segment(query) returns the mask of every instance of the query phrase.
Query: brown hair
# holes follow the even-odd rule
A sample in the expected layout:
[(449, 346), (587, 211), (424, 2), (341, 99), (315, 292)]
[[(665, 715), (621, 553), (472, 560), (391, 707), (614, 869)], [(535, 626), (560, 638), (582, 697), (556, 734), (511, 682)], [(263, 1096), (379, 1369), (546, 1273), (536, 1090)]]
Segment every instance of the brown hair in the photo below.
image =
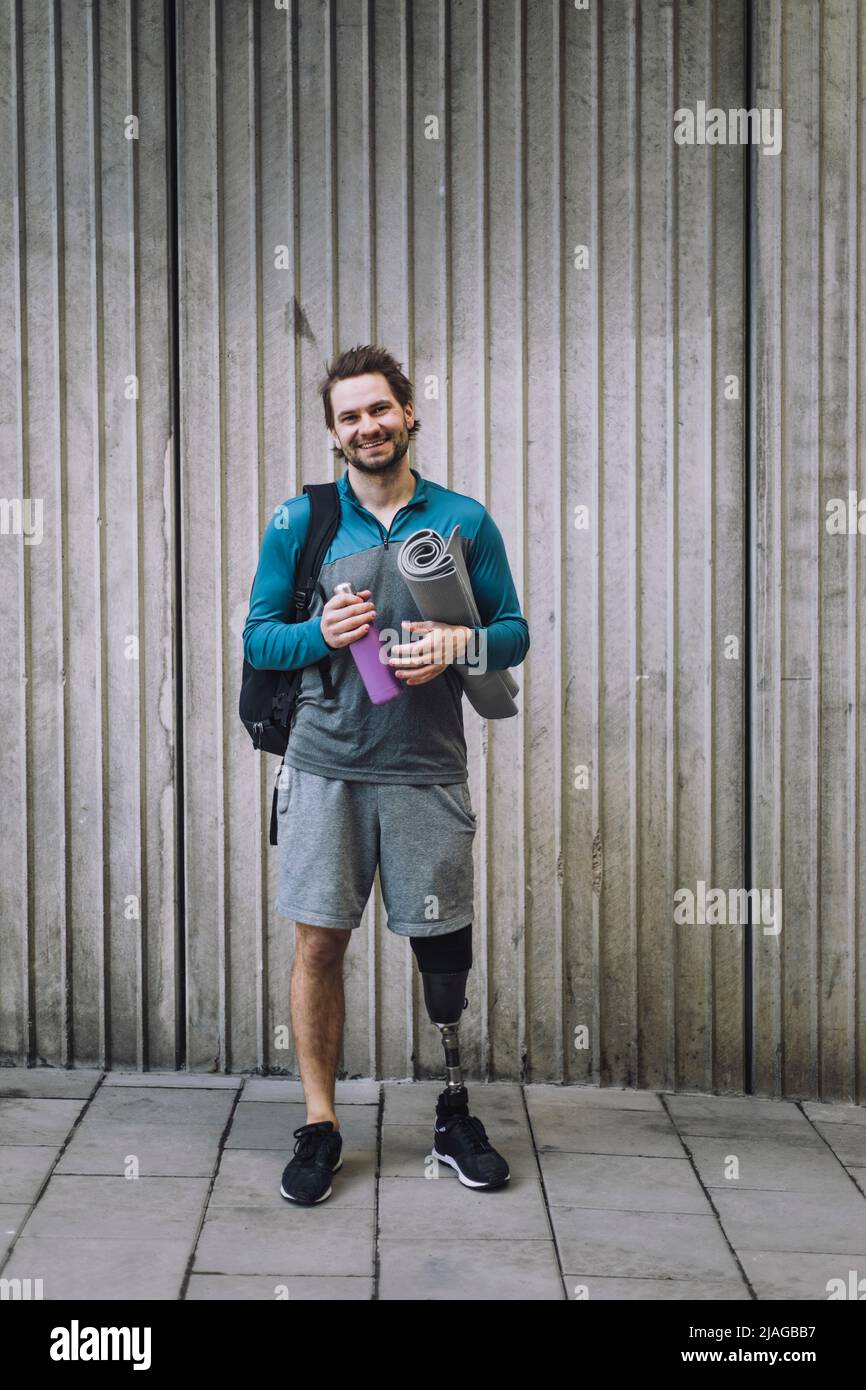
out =
[[(336, 382), (364, 374), (381, 373), (386, 379), (394, 397), (403, 409), (410, 402), (414, 403), (413, 385), (403, 372), (400, 364), (386, 349), (368, 344), (349, 349), (340, 354), (330, 365), (325, 364), (327, 374), (320, 384), (318, 389), (323, 401), (326, 427), (332, 431), (335, 426), (334, 415), (331, 399), (331, 388)], [(420, 427), (420, 420), (416, 418), (407, 432), (411, 441)], [(338, 445), (332, 451), (342, 458), (342, 451)]]

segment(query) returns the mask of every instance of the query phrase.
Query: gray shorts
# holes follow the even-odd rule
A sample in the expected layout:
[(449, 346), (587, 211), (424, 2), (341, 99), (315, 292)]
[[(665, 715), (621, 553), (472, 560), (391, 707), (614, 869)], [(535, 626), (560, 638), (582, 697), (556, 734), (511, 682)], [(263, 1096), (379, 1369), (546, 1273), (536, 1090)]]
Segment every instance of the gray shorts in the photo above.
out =
[(398, 935), (424, 937), (450, 933), (473, 922), (473, 845), (477, 825), (467, 783), (415, 785), (371, 783), (327, 778), (284, 765), (277, 795), (279, 866), (277, 912), (298, 922), (334, 928), (357, 929), (369, 898), (378, 864), (388, 929)]

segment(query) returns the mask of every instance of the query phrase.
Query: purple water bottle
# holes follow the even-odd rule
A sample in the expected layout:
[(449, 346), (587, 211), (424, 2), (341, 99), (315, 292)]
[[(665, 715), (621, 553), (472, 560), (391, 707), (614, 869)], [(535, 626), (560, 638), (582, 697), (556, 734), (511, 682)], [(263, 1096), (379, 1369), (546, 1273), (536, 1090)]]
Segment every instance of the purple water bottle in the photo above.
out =
[[(380, 705), (400, 696), (404, 693), (403, 687), (394, 675), (392, 669), (382, 661), (382, 645), (377, 627), (371, 625), (363, 637), (350, 644), (349, 649), (353, 657), (362, 680), (373, 704)], [(353, 593), (350, 582), (342, 582), (335, 586), (334, 593)]]

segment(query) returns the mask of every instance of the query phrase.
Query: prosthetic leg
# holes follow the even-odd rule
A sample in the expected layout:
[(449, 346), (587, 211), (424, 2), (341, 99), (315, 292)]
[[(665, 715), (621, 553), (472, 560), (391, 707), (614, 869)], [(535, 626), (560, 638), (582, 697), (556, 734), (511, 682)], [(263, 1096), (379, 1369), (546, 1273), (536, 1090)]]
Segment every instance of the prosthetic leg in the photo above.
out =
[(459, 1055), (459, 1026), (462, 1012), (469, 1002), (464, 993), (472, 958), (470, 925), (453, 933), (429, 938), (410, 938), (420, 968), (426, 1008), (431, 1021), (439, 1029), (445, 1053), (446, 1087), (437, 1100), (433, 1155), (455, 1168), (462, 1184), (475, 1188), (495, 1188), (503, 1185), (510, 1177), (507, 1163), (490, 1145), (481, 1121), (469, 1114), (467, 1089), (463, 1083)]
[(437, 973), (422, 970), (422, 979), (425, 1003), (430, 1020), (439, 1029), (445, 1053), (446, 1090), (442, 1092), (437, 1103), (437, 1124), (442, 1124), (450, 1116), (456, 1114), (468, 1114), (468, 1096), (462, 1080), (459, 1053), (459, 1027), (461, 1015), (468, 1002), (465, 996), (466, 983), (469, 972), (468, 968), (460, 971)]

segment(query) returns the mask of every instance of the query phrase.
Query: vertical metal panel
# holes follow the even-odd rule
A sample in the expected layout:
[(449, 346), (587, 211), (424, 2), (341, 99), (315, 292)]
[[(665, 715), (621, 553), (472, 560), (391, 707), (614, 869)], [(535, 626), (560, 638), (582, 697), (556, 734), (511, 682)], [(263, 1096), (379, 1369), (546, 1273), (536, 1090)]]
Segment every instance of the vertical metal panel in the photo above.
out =
[[(485, 233), (487, 392), (485, 424), (486, 489), (478, 494), (500, 526), (518, 592), (525, 613), (525, 549), (527, 544), (524, 465), (527, 434), (526, 319), (527, 240), (525, 192), (527, 127), (525, 119), (527, 26), (522, 5), (486, 7), (486, 122), (484, 128), (488, 160)], [(526, 705), (530, 675), (525, 666), (520, 673), (520, 713), (514, 720), (487, 723), (487, 755), (476, 849), (480, 873), (487, 878), (486, 964), (487, 1050), (480, 1060), (482, 1074), (489, 1068), (492, 1075), (520, 1077), (526, 1069), (526, 838), (525, 813)]]
[(637, 431), (640, 460), (639, 531), (636, 541), (639, 582), (639, 613), (633, 693), (640, 730), (638, 760), (635, 769), (637, 805), (637, 853), (642, 870), (638, 897), (635, 966), (639, 1003), (634, 1076), (641, 1085), (672, 1084), (674, 1073), (676, 943), (670, 908), (674, 891), (673, 862), (674, 789), (673, 785), (674, 729), (670, 719), (676, 682), (668, 676), (675, 591), (672, 523), (677, 479), (674, 418), (676, 408), (675, 341), (678, 259), (675, 145), (670, 137), (671, 113), (677, 106), (679, 88), (674, 7), (642, 6), (637, 40), (639, 69), (639, 167), (636, 190), (640, 223), (637, 270), (639, 291), (635, 307), (640, 327), (638, 362), (640, 397)]
[(755, 650), (753, 704), (754, 782), (754, 883), (782, 889), (783, 929), (779, 938), (754, 932), (756, 1091), (862, 1102), (864, 1007), (859, 983), (864, 967), (863, 751), (860, 736), (864, 668), (862, 535), (831, 535), (826, 528), (828, 501), (866, 493), (861, 449), (862, 343), (857, 334), (862, 262), (858, 228), (862, 213), (863, 76), (866, 47), (862, 7), (854, 0), (786, 6), (774, 0), (757, 0), (754, 25), (755, 105), (784, 111), (781, 156), (752, 155), (755, 219), (753, 335), (756, 347), (752, 441), (754, 460)]
[[(716, 148), (711, 209), (712, 275), (706, 302), (712, 390), (708, 406), (708, 428), (712, 449), (712, 491), (707, 494), (708, 621), (711, 625), (712, 678), (705, 722), (710, 750), (710, 848), (713, 885), (729, 890), (743, 885), (743, 847), (746, 834), (743, 719), (748, 620), (743, 602), (747, 548), (744, 520), (746, 427), (744, 403), (746, 389), (744, 280), (745, 258), (745, 216), (742, 149), (735, 146)], [(743, 927), (730, 925), (713, 933), (711, 1004), (712, 1063), (710, 1072), (702, 1075), (700, 1086), (723, 1092), (743, 1089), (745, 1070), (744, 1004), (745, 970)], [(740, 0), (716, 0), (713, 18), (713, 84), (716, 105), (727, 111), (740, 107), (745, 86), (743, 5)], [(726, 644), (731, 635), (738, 637), (738, 659), (728, 659)], [(727, 388), (735, 381), (736, 396)]]
[[(743, 226), (737, 176), (742, 177), (742, 152), (738, 145), (680, 145), (676, 156), (674, 489), (672, 499), (671, 679), (675, 681), (670, 707), (673, 888), (699, 893), (701, 883), (726, 894), (741, 885), (742, 679), (745, 637), (742, 615), (742, 566), (721, 550), (727, 538), (719, 512), (735, 521), (742, 492), (741, 401), (725, 399), (726, 379), (744, 380), (743, 323), (736, 290)], [(742, 1083), (742, 925), (677, 925), (672, 931), (674, 1033), (673, 1084), (690, 1089), (739, 1088)], [(739, 105), (743, 88), (743, 31), (740, 5), (681, 7), (677, 12), (676, 109)], [(727, 318), (719, 325), (715, 313), (725, 287)]]
[(224, 586), (227, 475), (232, 463), (226, 448), (226, 379), (232, 330), (225, 327), (226, 273), (225, 208), (235, 195), (225, 177), (240, 178), (242, 198), (246, 184), (241, 167), (225, 158), (224, 83), (245, 54), (224, 48), (223, 17), (232, 7), (215, 6), (208, 0), (194, 0), (177, 8), (179, 68), (183, 75), (178, 94), (178, 211), (179, 233), (181, 405), (180, 431), (183, 466), (182, 514), (179, 519), (183, 575), (181, 600), (183, 665), (181, 673), (184, 720), (183, 770), (185, 829), (186, 934), (185, 939), (187, 1063), (190, 1070), (223, 1069), (231, 1048), (228, 961), (230, 926), (227, 915), (226, 843), (230, 833), (225, 814), (227, 746), (235, 713), (228, 700), (227, 679), (231, 679), (226, 648)]
[[(478, 134), (486, 125), (490, 89), (485, 59), (487, 41), (485, 8), (476, 4), (454, 5), (447, 14), (447, 68), (442, 98), (430, 108), (419, 105), (419, 120), (429, 108), (443, 120), (443, 138), (447, 144), (442, 198), (447, 278), (446, 325), (448, 336), (435, 374), (438, 392), (418, 402), (423, 434), (439, 432), (429, 465), (436, 480), (464, 494), (486, 499), (488, 486), (486, 344), (489, 307), (486, 252), (489, 221), (489, 155)], [(476, 853), (474, 884), (473, 971), (469, 978), (470, 1004), (461, 1027), (461, 1057), (470, 1071), (483, 1072), (495, 1021), (493, 985), (489, 964), (495, 949), (493, 935), (497, 922), (492, 911), (486, 866)], [(465, 720), (470, 793), (479, 823), (478, 841), (487, 834), (489, 803), (487, 724), (476, 718)], [(417, 991), (414, 1010), (415, 1054), (426, 1073), (433, 1075), (441, 1057), (441, 1039), (430, 1029), (421, 991)], [(443, 163), (437, 158), (429, 176), (435, 180)], [(396, 293), (393, 308), (400, 317), (401, 303)], [(418, 295), (419, 307), (426, 302), (422, 287)], [(419, 155), (431, 159), (422, 144)], [(421, 978), (412, 970), (417, 989)]]
[[(780, 641), (782, 596), (777, 582), (781, 569), (781, 375), (782, 337), (779, 223), (782, 159), (757, 153), (750, 158), (754, 178), (752, 322), (751, 327), (753, 346), (750, 432), (754, 451), (752, 486), (753, 711), (752, 722), (752, 882), (760, 887), (782, 884), (780, 797), (782, 766), (779, 732), (782, 693)], [(756, 1053), (755, 1083), (760, 1093), (773, 1094), (781, 1089), (782, 1006), (778, 965), (779, 948), (758, 929), (752, 947), (754, 990), (752, 1011)], [(753, 61), (754, 102), (778, 106), (778, 23), (771, 27), (769, 9), (758, 6), (754, 16)], [(815, 845), (810, 834), (803, 863), (800, 890), (785, 905), (790, 928), (789, 908), (809, 908), (802, 918), (800, 931), (815, 940), (817, 896), (809, 894), (810, 859), (814, 867)], [(790, 790), (795, 803), (804, 796), (802, 770)], [(805, 475), (818, 479), (814, 462), (801, 455)], [(810, 338), (812, 371), (817, 363), (816, 342)], [(808, 662), (816, 677), (815, 701), (820, 700), (816, 664)], [(799, 638), (808, 652), (809, 628)], [(809, 1052), (815, 1038), (810, 1026)]]
[[(66, 829), (69, 843), (68, 907), (65, 928), (73, 944), (71, 964), (71, 1004), (74, 1058), (96, 1061), (103, 1055), (106, 1001), (103, 964), (104, 845), (102, 788), (103, 724), (98, 716), (103, 692), (99, 552), (92, 519), (99, 515), (98, 488), (101, 435), (98, 411), (93, 408), (100, 395), (101, 354), (95, 248), (99, 213), (97, 144), (100, 129), (96, 106), (99, 88), (96, 70), (99, 50), (93, 11), (74, 22), (63, 22), (60, 145), (64, 185), (62, 271), (67, 323), (75, 323), (75, 367), (67, 356), (65, 373), (67, 461), (63, 512), (74, 522), (65, 526), (67, 562), (65, 581), (70, 639), (64, 665), (69, 737), (66, 752), (72, 809)], [(61, 765), (55, 769), (58, 789), (67, 776)]]
[[(523, 875), (512, 874), (514, 904), (526, 919), (515, 923), (523, 974), (515, 973), (514, 990), (521, 995), (520, 1072), (511, 1060), (512, 1074), (531, 1078), (563, 1075), (565, 1045), (562, 979), (566, 924), (563, 916), (561, 882), (563, 755), (562, 715), (559, 695), (569, 664), (560, 633), (568, 603), (563, 563), (564, 462), (567, 446), (563, 431), (563, 379), (568, 360), (563, 330), (563, 293), (568, 277), (577, 274), (564, 257), (568, 219), (563, 203), (563, 173), (569, 147), (563, 140), (566, 29), (587, 18), (550, 5), (527, 17), (519, 99), (523, 280), (521, 291), (523, 322), (516, 325), (514, 360), (525, 376), (523, 431), (502, 447), (513, 460), (515, 482), (511, 499), (494, 494), (499, 511), (514, 514), (508, 545), (530, 626), (532, 659), (522, 671), (521, 714), (525, 752), (502, 760), (503, 814), (509, 789), (515, 802), (522, 792), (524, 808), (547, 807), (544, 819), (522, 816), (513, 850), (525, 863)], [(506, 969), (511, 951), (508, 936), (497, 937), (499, 966)]]
[[(561, 700), (561, 784), (551, 786), (548, 796), (562, 802), (560, 842), (556, 845), (563, 939), (563, 1081), (592, 1082), (599, 1075), (599, 947), (600, 903), (593, 872), (601, 792), (600, 766), (597, 759), (599, 714), (599, 648), (595, 616), (599, 602), (599, 451), (601, 438), (599, 408), (603, 370), (601, 347), (601, 292), (603, 269), (599, 190), (601, 171), (601, 38), (598, 6), (563, 19), (564, 65), (562, 178), (563, 270), (563, 365), (562, 396), (564, 441), (560, 440), (564, 484), (562, 609), (553, 628), (563, 680), (559, 690), (536, 658), (538, 646), (546, 641), (531, 612), (527, 613), (531, 634), (529, 696), (535, 702), (531, 718), (539, 717), (534, 692), (539, 688), (552, 708), (545, 721), (558, 727), (557, 702)], [(536, 918), (534, 932), (540, 942), (551, 926)], [(589, 525), (578, 529), (578, 508), (584, 509)], [(586, 248), (588, 267), (580, 270), (579, 248)], [(530, 563), (530, 586), (536, 569)]]
[[(22, 318), (26, 323), (27, 362), (23, 440), (27, 495), (45, 500), (45, 534), (42, 543), (30, 546), (26, 556), (25, 605), (27, 624), (28, 728), (27, 732), (29, 968), (32, 972), (32, 1026), (40, 1053), (65, 1059), (69, 1049), (68, 975), (71, 925), (65, 912), (68, 881), (65, 735), (61, 677), (65, 627), (62, 484), (63, 410), (61, 375), (65, 345), (59, 251), (63, 211), (58, 162), (58, 6), (26, 7), (19, 16), (22, 164), (27, 249), (22, 271)], [(39, 750), (34, 745), (34, 731), (39, 729)]]
[(636, 896), (638, 865), (636, 861), (634, 763), (637, 748), (635, 643), (638, 614), (636, 565), (638, 461), (637, 442), (637, 312), (635, 263), (637, 206), (636, 5), (629, 4), (620, 10), (600, 6), (599, 245), (592, 249), (601, 257), (600, 346), (603, 368), (600, 382), (597, 525), (599, 604), (595, 614), (598, 649), (598, 743), (593, 752), (600, 782), (599, 810), (596, 831), (604, 866), (599, 926), (599, 1028), (594, 1063), (602, 1083), (636, 1074)]
[(175, 643), (177, 639), (176, 584), (177, 519), (175, 509), (176, 442), (173, 436), (173, 395), (171, 344), (173, 303), (169, 285), (170, 233), (170, 197), (167, 177), (169, 132), (169, 85), (165, 6), (157, 0), (138, 1), (133, 10), (133, 98), (144, 131), (135, 148), (137, 172), (132, 188), (135, 223), (134, 310), (134, 350), (141, 395), (137, 418), (138, 479), (131, 503), (137, 510), (138, 539), (136, 617), (140, 627), (140, 740), (136, 752), (139, 770), (133, 812), (141, 816), (141, 881), (144, 906), (142, 940), (142, 1056), (145, 1064), (158, 1069), (183, 1065), (183, 1039), (177, 1024), (183, 1008), (184, 979), (181, 971), (177, 850), (178, 813)]
[[(105, 887), (102, 923), (80, 882), (81, 909), (71, 923), (76, 956), (100, 964), (102, 991), (92, 991), (90, 979), (77, 983), (77, 1006), (88, 1019), (99, 1009), (104, 1015), (103, 1055), (111, 1065), (173, 1067), (180, 1061), (177, 1043), (176, 729), (174, 711), (174, 464), (171, 419), (166, 158), (167, 130), (164, 7), (156, 0), (131, 5), (62, 7), (63, 33), (85, 21), (90, 49), (87, 109), (95, 160), (93, 186), (69, 169), (65, 177), (65, 207), (84, 196), (96, 235), (87, 247), (93, 299), (80, 304), (68, 296), (70, 325), (85, 308), (94, 344), (95, 381), (80, 413), (91, 412), (98, 452), (80, 459), (71, 434), (67, 465), (72, 478), (83, 461), (88, 495), (68, 529), (81, 526), (89, 542), (83, 560), (80, 603), (93, 640), (79, 629), (70, 632), (69, 645), (83, 646), (98, 673), (99, 705), (69, 713), (70, 748), (101, 707), (103, 725), (86, 730), (72, 787), (102, 819), (102, 853), (96, 856), (75, 815), (82, 860), (96, 857)], [(75, 62), (63, 41), (64, 86)], [(70, 146), (75, 140), (75, 124), (67, 130)], [(76, 1060), (88, 1056), (76, 1043)], [(139, 123), (132, 139), (130, 116)]]
[[(32, 971), (30, 961), (32, 930), (27, 883), (28, 837), (27, 833), (28, 741), (29, 713), (26, 678), (28, 659), (25, 607), (28, 600), (29, 546), (7, 534), (0, 537), (0, 628), (7, 658), (0, 663), (0, 704), (6, 736), (0, 740), (0, 1018), (0, 1054), (5, 1058), (26, 1055), (30, 1047)], [(23, 256), (25, 232), (21, 158), (22, 138), (22, 62), (18, 17), (14, 7), (6, 4), (0, 13), (0, 144), (7, 155), (0, 162), (0, 299), (6, 331), (0, 335), (0, 493), (9, 502), (31, 496), (25, 439), (27, 402), (22, 377), (27, 327)]]
[[(242, 636), (245, 613), (233, 597), (246, 587), (247, 529), (233, 526), (233, 519), (249, 514), (259, 456), (264, 448), (261, 412), (262, 294), (260, 288), (262, 241), (259, 153), (261, 87), (258, 70), (260, 38), (256, 25), (257, 7), (233, 5), (222, 11), (222, 47), (232, 60), (224, 65), (217, 109), (222, 163), (221, 216), (223, 386), (222, 528), (217, 549), (223, 560), (223, 576), (214, 573), (214, 584), (225, 612), (219, 636), (223, 671)], [(225, 755), (235, 743), (236, 705), (224, 687), (219, 757), (211, 747), (203, 769), (220, 782), (226, 820), (220, 828), (225, 849), (224, 949), (226, 1047), (223, 1062), (232, 1071), (241, 1057), (247, 1067), (261, 1064), (261, 918), (249, 910), (250, 843), (248, 837), (234, 833), (234, 827), (248, 824), (249, 792), (235, 772), (236, 760)], [(195, 905), (196, 930), (208, 931), (207, 895)], [(205, 612), (191, 611), (192, 625), (212, 640), (212, 632), (202, 622)], [(202, 482), (207, 486), (208, 460), (194, 448), (191, 458), (201, 466)]]

